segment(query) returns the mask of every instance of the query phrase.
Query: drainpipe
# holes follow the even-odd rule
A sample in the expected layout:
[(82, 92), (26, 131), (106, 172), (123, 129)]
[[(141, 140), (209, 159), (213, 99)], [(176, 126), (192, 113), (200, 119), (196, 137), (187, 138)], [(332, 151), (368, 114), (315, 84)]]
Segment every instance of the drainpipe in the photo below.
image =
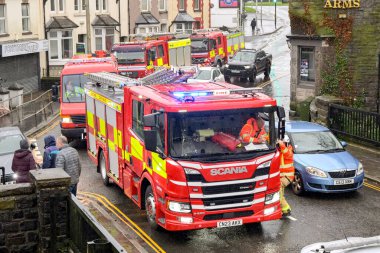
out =
[(121, 42), (121, 13), (120, 0), (116, 0), (116, 2), (118, 5), (118, 14), (119, 30), (120, 30), (119, 33), (119, 42)]
[(128, 35), (132, 34), (131, 33), (131, 20), (130, 15), (131, 17), (130, 13), (131, 15), (130, 10), (130, 0), (127, 1), (128, 5)]
[[(43, 21), (44, 35), (44, 39), (47, 40), (47, 37), (46, 20), (45, 7), (47, 0), (44, 0), (43, 3)], [(50, 50), (46, 51), (45, 55), (46, 61), (46, 76), (49, 77), (50, 77), (50, 73), (49, 60), (49, 51)]]

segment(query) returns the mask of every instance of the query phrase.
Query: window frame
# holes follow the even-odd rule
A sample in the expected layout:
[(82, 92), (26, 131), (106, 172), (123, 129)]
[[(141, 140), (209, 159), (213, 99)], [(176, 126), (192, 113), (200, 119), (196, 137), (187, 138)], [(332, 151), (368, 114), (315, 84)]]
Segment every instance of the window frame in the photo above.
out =
[[(75, 12), (85, 12), (86, 10), (86, 4), (85, 6), (86, 1), (84, 0), (74, 0), (74, 9)], [(75, 4), (76, 3), (77, 1), (77, 4)]]
[[(186, 11), (186, 0), (178, 0), (178, 10), (181, 11)], [(183, 6), (180, 5), (183, 3)]]
[[(107, 37), (111, 37), (111, 34), (107, 34), (107, 30), (111, 30), (111, 28), (113, 32), (112, 35), (112, 42), (111, 44), (114, 44), (115, 42), (115, 28), (113, 27), (95, 27), (94, 30), (95, 46), (95, 50), (98, 50), (111, 51), (112, 45), (109, 47), (111, 48), (107, 49)], [(96, 41), (97, 38), (101, 38), (102, 40), (102, 48), (100, 49), (97, 48)], [(97, 35), (96, 32), (96, 30), (101, 30), (101, 35)]]
[(7, 23), (7, 11), (6, 4), (0, 4), (0, 6), (1, 6), (5, 9), (3, 10), (4, 16), (2, 17), (0, 17), (0, 21), (3, 20), (4, 24), (4, 32), (0, 32), (0, 35), (7, 34), (8, 30)]
[[(64, 13), (65, 11), (65, 0), (51, 0), (50, 3), (50, 12), (57, 13)], [(62, 10), (61, 8), (62, 6)]]
[[(299, 57), (297, 65), (298, 67), (298, 76), (299, 82), (297, 83), (302, 83), (313, 84), (316, 82), (315, 67), (315, 47), (311, 46), (299, 46), (298, 51), (298, 57)], [(307, 62), (307, 80), (301, 78), (306, 76), (301, 76), (301, 64), (303, 60), (302, 57), (302, 51), (305, 50), (306, 48), (306, 52), (309, 52), (309, 56), (311, 53), (312, 57), (312, 64), (309, 63), (311, 62)], [(310, 79), (310, 70), (313, 70), (314, 74), (314, 75), (313, 79)], [(311, 50), (309, 51), (307, 51), (307, 50)], [(312, 68), (309, 67), (312, 66)]]
[(95, 0), (95, 8), (97, 12), (107, 12), (108, 10), (108, 4), (107, 0)]
[[(71, 59), (74, 54), (73, 34), (73, 30), (69, 29), (70, 30), (53, 30), (48, 32), (49, 50), (49, 60), (53, 61), (57, 61)], [(64, 58), (62, 53), (63, 45), (63, 40), (70, 40), (71, 38), (71, 56)], [(57, 48), (58, 58), (56, 59), (50, 57), (52, 56), (51, 49), (50, 45), (51, 41), (57, 41)], [(64, 37), (63, 34), (65, 32), (69, 32), (71, 33), (71, 37)], [(56, 37), (51, 37), (51, 33), (56, 31), (57, 35)]]
[[(194, 11), (200, 11), (201, 9), (200, 10), (201, 0), (193, 0), (193, 5)], [(196, 9), (196, 4), (194, 3), (198, 3), (198, 7)]]
[[(133, 98), (132, 99), (132, 131), (142, 140), (144, 140), (144, 129), (143, 116), (145, 115), (144, 110), (144, 103), (140, 101)], [(137, 111), (136, 114), (138, 115), (135, 115), (135, 107), (137, 107)], [(134, 104), (137, 103), (137, 105)]]
[[(167, 11), (167, 0), (159, 0), (159, 5), (158, 3), (159, 7), (159, 11), (163, 12), (166, 11)], [(161, 6), (161, 3), (163, 3), (164, 7), (162, 10)]]
[[(31, 22), (30, 13), (30, 7), (29, 3), (23, 3), (21, 4), (22, 20), (22, 32), (24, 33), (29, 32), (31, 31), (31, 27), (30, 20)], [(26, 11), (27, 9), (27, 16), (24, 16), (23, 10), (23, 6), (26, 6), (27, 7)], [(27, 21), (27, 30), (24, 30), (24, 24), (23, 22), (25, 18)]]
[[(150, 0), (141, 0), (141, 12), (150, 12), (151, 10), (151, 5)], [(142, 8), (144, 7), (144, 3), (146, 3), (146, 9)]]

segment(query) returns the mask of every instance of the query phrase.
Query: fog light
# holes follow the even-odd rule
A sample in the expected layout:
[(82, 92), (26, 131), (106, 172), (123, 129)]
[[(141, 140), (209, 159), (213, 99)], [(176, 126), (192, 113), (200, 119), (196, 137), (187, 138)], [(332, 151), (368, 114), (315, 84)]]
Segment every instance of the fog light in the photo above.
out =
[(270, 214), (274, 213), (274, 212), (276, 209), (276, 207), (272, 207), (264, 209), (264, 213), (265, 217), (266, 215), (270, 215)]
[(178, 221), (184, 224), (189, 224), (193, 223), (193, 218), (191, 217), (177, 217)]

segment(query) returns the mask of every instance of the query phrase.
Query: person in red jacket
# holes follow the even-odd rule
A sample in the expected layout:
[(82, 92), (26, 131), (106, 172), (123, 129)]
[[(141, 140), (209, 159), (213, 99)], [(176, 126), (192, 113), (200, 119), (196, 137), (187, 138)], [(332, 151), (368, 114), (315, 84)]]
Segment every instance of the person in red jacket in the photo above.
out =
[(293, 162), (293, 149), (291, 145), (290, 144), (290, 140), (289, 138), (286, 134), (284, 138), (282, 141), (280, 139), (278, 142), (281, 154), (280, 161), (280, 178), (281, 182), (280, 199), (281, 208), (282, 210), (283, 216), (287, 216), (290, 215), (291, 211), (291, 207), (290, 206), (286, 200), (284, 194), (284, 190), (289, 184), (293, 182), (294, 178), (294, 173), (295, 171)]
[(264, 128), (264, 121), (261, 117), (257, 116), (258, 117), (253, 117), (248, 119), (246, 123), (241, 130), (239, 136), (240, 136), (240, 140), (244, 143), (252, 143), (256, 144), (263, 143), (268, 140), (268, 136)]
[(16, 150), (14, 153), (14, 155), (12, 163), (12, 169), (14, 173), (16, 173), (17, 177), (16, 179), (16, 183), (25, 183), (30, 182), (29, 171), (34, 169), (36, 168), (36, 164), (32, 153), (30, 149), (29, 148), (29, 144), (27, 140), (21, 140), (20, 143), (20, 149)]

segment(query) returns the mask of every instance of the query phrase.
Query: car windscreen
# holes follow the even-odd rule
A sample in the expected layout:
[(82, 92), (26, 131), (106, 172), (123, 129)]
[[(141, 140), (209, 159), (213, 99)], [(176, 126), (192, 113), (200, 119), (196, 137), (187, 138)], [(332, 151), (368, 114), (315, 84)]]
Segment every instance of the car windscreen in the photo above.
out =
[(209, 40), (207, 39), (203, 39), (199, 40), (191, 40), (191, 52), (194, 53), (199, 53), (206, 52), (210, 51), (208, 49)]
[(211, 71), (209, 70), (199, 70), (199, 71), (195, 77), (194, 79), (203, 80), (211, 80)]
[(66, 75), (62, 77), (63, 92), (62, 96), (63, 98), (63, 102), (71, 103), (75, 103), (84, 102), (85, 97), (84, 94), (84, 88), (83, 88), (89, 81), (85, 75), (81, 74), (77, 74), (75, 75)]
[[(180, 113), (168, 113), (168, 134), (169, 152), (170, 156), (174, 158), (189, 159), (193, 160), (199, 158), (203, 160), (206, 159), (228, 159), (232, 157), (238, 158), (242, 155), (257, 154), (258, 152), (267, 151), (274, 148), (275, 141), (274, 126), (274, 111), (270, 108), (260, 108), (250, 109), (249, 108), (234, 110), (225, 110), (194, 112)], [(270, 137), (268, 140), (257, 144), (240, 144), (240, 132), (248, 119), (260, 113), (265, 114), (270, 126), (267, 133)]]
[(122, 46), (120, 47), (115, 47), (111, 50), (115, 56), (116, 57), (119, 64), (140, 64), (145, 63), (145, 49), (144, 47), (128, 46)]
[(9, 154), (14, 152), (15, 150), (20, 149), (20, 142), (23, 138), (22, 135), (17, 134), (17, 135), (0, 136), (0, 155)]
[(344, 150), (341, 144), (333, 134), (329, 131), (316, 131), (314, 132), (305, 132), (293, 133), (289, 134), (292, 140), (293, 147), (296, 153), (313, 153), (330, 152)]
[(238, 51), (240, 52), (237, 52), (233, 58), (233, 60), (237, 61), (246, 62), (253, 62), (255, 59), (256, 53), (252, 52), (242, 51)]

